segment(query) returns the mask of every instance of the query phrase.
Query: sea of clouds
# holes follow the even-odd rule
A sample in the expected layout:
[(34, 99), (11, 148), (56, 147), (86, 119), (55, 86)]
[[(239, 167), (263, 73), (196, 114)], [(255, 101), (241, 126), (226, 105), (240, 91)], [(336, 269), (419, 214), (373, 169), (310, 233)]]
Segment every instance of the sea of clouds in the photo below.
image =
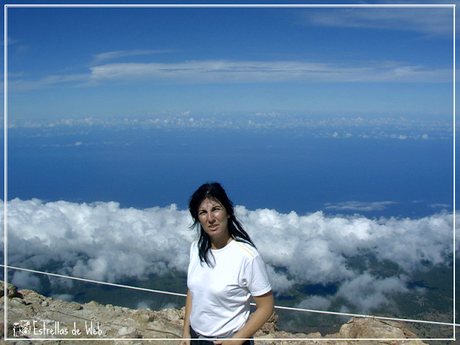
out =
[[(389, 294), (408, 292), (409, 277), (415, 272), (428, 266), (452, 264), (453, 236), (453, 213), (443, 212), (419, 219), (400, 219), (392, 218), (370, 219), (363, 216), (327, 216), (321, 212), (303, 215), (293, 212), (285, 214), (269, 209), (249, 210), (243, 206), (236, 206), (237, 215), (255, 242), (265, 261), (275, 293), (282, 294), (297, 284), (336, 284), (338, 288), (333, 298), (342, 298), (353, 304), (363, 313), (383, 304), (390, 304)], [(146, 279), (152, 274), (164, 274), (174, 270), (185, 272), (188, 264), (190, 243), (196, 238), (196, 231), (189, 228), (192, 222), (188, 210), (181, 210), (175, 205), (145, 209), (123, 208), (116, 202), (84, 203), (80, 204), (63, 201), (45, 202), (37, 199), (27, 200), (15, 199), (7, 203), (8, 245), (8, 265), (35, 270), (43, 270), (55, 267), (53, 273), (107, 282), (116, 282), (128, 278), (138, 280)], [(380, 262), (388, 261), (399, 265), (398, 273), (392, 276), (379, 275), (365, 265), (358, 269), (349, 264), (350, 257), (365, 260), (367, 253)], [(31, 273), (15, 270), (8, 280), (22, 288), (39, 289), (39, 279)], [(312, 295), (297, 306), (326, 310), (333, 299), (329, 297)], [(3, 210), (1, 206), (2, 227), (5, 221)], [(454, 246), (459, 249), (458, 241)]]

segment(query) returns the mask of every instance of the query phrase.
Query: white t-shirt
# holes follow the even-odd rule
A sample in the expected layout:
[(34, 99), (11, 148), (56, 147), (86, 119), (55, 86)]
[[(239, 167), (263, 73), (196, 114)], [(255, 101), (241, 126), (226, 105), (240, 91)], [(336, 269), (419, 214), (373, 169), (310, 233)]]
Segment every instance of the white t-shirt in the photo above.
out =
[(193, 242), (190, 249), (190, 260), (187, 284), (192, 296), (192, 308), (190, 318), (190, 325), (198, 334), (208, 337), (224, 337), (237, 332), (248, 321), (250, 310), (250, 296), (260, 296), (272, 290), (263, 260), (256, 249), (250, 245), (236, 240), (233, 240), (223, 248), (216, 250), (211, 249), (212, 255), (208, 252), (210, 260), (214, 265), (209, 266), (205, 263), (200, 263), (198, 241)]

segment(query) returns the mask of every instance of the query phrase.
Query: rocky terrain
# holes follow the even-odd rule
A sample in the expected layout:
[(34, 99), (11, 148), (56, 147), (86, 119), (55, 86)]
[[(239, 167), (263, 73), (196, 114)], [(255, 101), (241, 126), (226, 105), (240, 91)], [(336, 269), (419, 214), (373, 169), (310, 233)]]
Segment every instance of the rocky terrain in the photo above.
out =
[[(4, 332), (4, 320), (0, 324), (0, 344), (61, 344), (66, 343), (89, 344), (101, 344), (101, 340), (105, 339), (104, 343), (133, 345), (150, 343), (171, 345), (179, 343), (178, 339), (181, 335), (184, 316), (184, 310), (168, 309), (157, 311), (146, 309), (135, 310), (111, 305), (104, 305), (94, 302), (81, 304), (45, 297), (31, 290), (18, 290), (15, 286), (8, 284), (7, 288), (8, 312), (7, 328), (8, 333), (6, 338)], [(309, 344), (330, 345), (339, 343), (364, 345), (373, 344), (397, 344), (418, 345), (425, 344), (399, 323), (368, 318), (353, 318), (341, 327), (339, 333), (321, 337), (321, 333), (306, 334), (281, 332), (276, 325), (277, 315), (273, 314), (271, 318), (255, 336), (256, 345), (287, 344)], [(4, 297), (5, 285), (0, 281), (1, 312), (4, 316)], [(363, 339), (385, 339), (376, 341)], [(390, 340), (392, 339), (408, 339), (406, 340)], [(344, 339), (339, 342), (335, 339)]]

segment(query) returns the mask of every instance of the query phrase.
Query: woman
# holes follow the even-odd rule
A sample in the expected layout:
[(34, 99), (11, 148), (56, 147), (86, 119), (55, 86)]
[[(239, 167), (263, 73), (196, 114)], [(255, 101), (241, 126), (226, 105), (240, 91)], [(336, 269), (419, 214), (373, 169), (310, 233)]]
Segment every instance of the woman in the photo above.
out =
[[(252, 241), (235, 216), (233, 206), (225, 191), (219, 183), (203, 184), (190, 198), (189, 210), (194, 220), (193, 226), (200, 228), (200, 239), (191, 244), (187, 283), (188, 291), (186, 300), (185, 317), (182, 345), (190, 344), (190, 338), (199, 338), (199, 340), (192, 340), (192, 344), (211, 343), (229, 345), (250, 344), (254, 342), (247, 340), (266, 322), (273, 312), (274, 302), (264, 263)], [(250, 316), (250, 299), (252, 295), (257, 308)]]

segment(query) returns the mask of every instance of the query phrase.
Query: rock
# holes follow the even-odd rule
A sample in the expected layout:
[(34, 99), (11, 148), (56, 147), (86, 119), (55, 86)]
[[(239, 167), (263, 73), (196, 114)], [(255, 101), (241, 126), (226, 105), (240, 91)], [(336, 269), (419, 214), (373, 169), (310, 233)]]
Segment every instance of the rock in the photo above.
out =
[[(17, 287), (11, 284), (7, 284), (7, 294), (6, 294), (8, 298), (12, 298), (16, 297), (21, 298), (23, 297), (21, 293), (19, 293)], [(0, 281), (0, 296), (5, 296), (5, 285), (3, 281)]]
[[(415, 334), (406, 329), (402, 324), (391, 321), (384, 321), (373, 318), (358, 318), (354, 317), (341, 327), (340, 331), (337, 338), (348, 338), (375, 339), (379, 338), (398, 339), (410, 339), (403, 344), (412, 345), (421, 345), (425, 343), (414, 339), (418, 338)], [(395, 340), (389, 341), (381, 341), (382, 344), (399, 344), (402, 342)], [(363, 341), (359, 344), (368, 345), (374, 344), (376, 342), (370, 341)]]
[[(157, 311), (146, 309), (132, 310), (127, 308), (110, 305), (104, 305), (94, 302), (83, 304), (45, 297), (31, 290), (18, 290), (15, 286), (7, 284), (8, 308), (8, 340), (17, 339), (16, 343), (23, 345), (36, 344), (62, 344), (61, 340), (52, 340), (78, 338), (78, 345), (100, 345), (100, 339), (120, 339), (111, 341), (112, 344), (134, 345), (146, 343), (137, 339), (155, 339), (155, 345), (171, 345), (171, 339), (177, 339), (181, 337), (185, 314), (185, 308), (178, 310), (173, 308)], [(278, 315), (274, 312), (269, 320), (255, 335), (258, 345), (292, 345), (293, 340), (297, 344), (307, 344), (330, 345), (338, 343), (334, 338), (341, 338), (340, 345), (355, 344), (361, 345), (378, 344), (397, 345), (401, 344), (414, 345), (423, 345), (422, 341), (416, 340), (416, 336), (399, 323), (368, 318), (353, 318), (341, 327), (339, 333), (322, 337), (320, 333), (303, 334), (299, 333), (294, 334), (279, 330), (277, 326)], [(358, 342), (354, 339), (362, 339), (369, 338), (408, 339), (399, 341), (391, 340), (387, 341), (383, 340), (370, 342), (366, 340)], [(4, 334), (0, 333), (0, 345), (6, 344)], [(5, 292), (5, 285), (0, 281), (0, 287)], [(3, 302), (0, 306), (0, 313), (3, 313)], [(1, 327), (0, 332), (5, 329)]]
[(70, 308), (74, 310), (81, 310), (83, 307), (82, 308), (81, 304), (74, 302), (70, 302)]
[(141, 323), (149, 323), (154, 321), (154, 315), (155, 315), (153, 311), (146, 309), (139, 309), (134, 312), (133, 317), (136, 320)]
[(278, 331), (278, 326), (277, 328), (276, 323), (278, 319), (278, 316), (274, 311), (267, 321), (261, 328), (259, 332), (261, 332), (265, 334), (272, 333)]
[(124, 337), (129, 336), (130, 338), (137, 337), (139, 337), (138, 336), (136, 328), (132, 327), (123, 327), (118, 330), (118, 335), (122, 337)]

